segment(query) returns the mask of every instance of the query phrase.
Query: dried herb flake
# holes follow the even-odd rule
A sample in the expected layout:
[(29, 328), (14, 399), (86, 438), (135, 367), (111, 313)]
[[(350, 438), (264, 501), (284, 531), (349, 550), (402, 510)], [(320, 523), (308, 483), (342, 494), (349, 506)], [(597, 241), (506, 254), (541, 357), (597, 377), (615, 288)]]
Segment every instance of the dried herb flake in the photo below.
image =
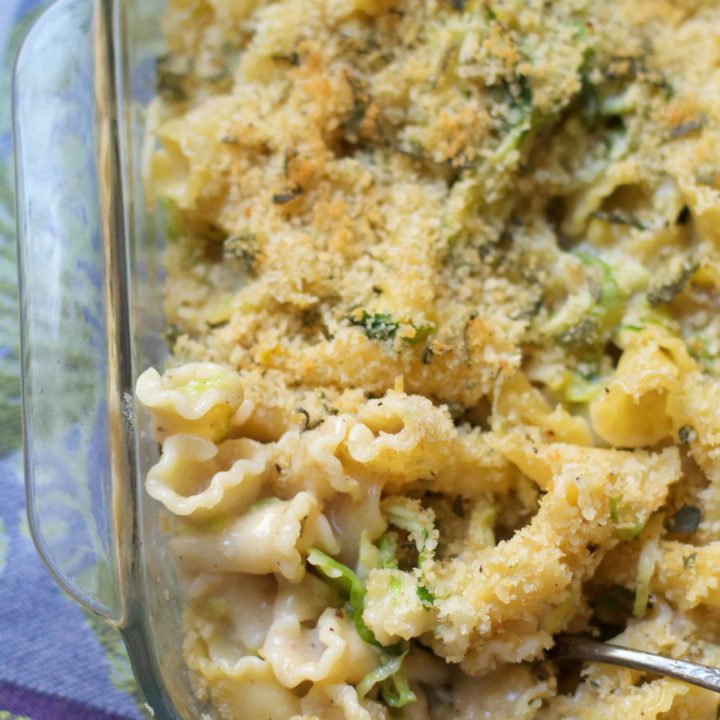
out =
[(601, 220), (610, 224), (629, 226), (641, 230), (646, 230), (649, 228), (637, 218), (627, 213), (619, 211), (608, 211), (598, 210), (591, 213), (591, 217)]
[(650, 290), (647, 294), (647, 300), (652, 307), (670, 303), (677, 295), (683, 291), (690, 279), (697, 269), (699, 265), (698, 261), (691, 257), (683, 262), (679, 270), (675, 276), (669, 280), (658, 285)]
[(679, 428), (678, 433), (678, 439), (681, 444), (688, 444), (693, 441), (697, 438), (697, 434), (694, 428), (688, 425), (684, 425)]
[(284, 205), (290, 203), (302, 194), (304, 190), (299, 186), (297, 186), (290, 191), (281, 193), (274, 194), (272, 197), (272, 202), (277, 205)]
[(223, 249), (226, 256), (234, 258), (241, 261), (248, 275), (255, 275), (257, 268), (257, 264), (259, 249), (255, 233), (247, 233), (247, 234), (231, 236), (227, 238), (223, 241)]
[(419, 599), (425, 610), (429, 610), (430, 608), (434, 606), (435, 601), (435, 597), (433, 593), (427, 588), (423, 584), (418, 584), (416, 590), (418, 599)]

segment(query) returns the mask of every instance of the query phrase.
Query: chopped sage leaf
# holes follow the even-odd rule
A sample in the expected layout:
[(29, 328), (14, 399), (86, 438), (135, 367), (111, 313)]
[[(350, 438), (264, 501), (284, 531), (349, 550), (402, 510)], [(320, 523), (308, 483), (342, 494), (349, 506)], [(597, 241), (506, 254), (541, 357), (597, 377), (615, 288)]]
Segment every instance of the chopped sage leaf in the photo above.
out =
[(701, 519), (701, 512), (699, 508), (691, 505), (685, 504), (673, 515), (669, 519), (667, 527), (669, 531), (679, 533), (693, 533), (698, 529)]

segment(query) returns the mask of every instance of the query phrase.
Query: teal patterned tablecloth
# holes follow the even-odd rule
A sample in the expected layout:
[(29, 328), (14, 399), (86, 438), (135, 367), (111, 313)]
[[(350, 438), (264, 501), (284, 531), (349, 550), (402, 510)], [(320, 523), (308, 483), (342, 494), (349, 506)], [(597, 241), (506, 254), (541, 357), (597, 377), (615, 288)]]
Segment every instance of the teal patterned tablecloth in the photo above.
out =
[(25, 515), (21, 443), (19, 388), (19, 360), (14, 226), (10, 88), (12, 63), (25, 31), (46, 4), (36, 0), (0, 0), (0, 55), (4, 60), (0, 69), (0, 720), (92, 720), (133, 719), (144, 717), (143, 705), (138, 695), (120, 635), (66, 597), (50, 578), (34, 549)]

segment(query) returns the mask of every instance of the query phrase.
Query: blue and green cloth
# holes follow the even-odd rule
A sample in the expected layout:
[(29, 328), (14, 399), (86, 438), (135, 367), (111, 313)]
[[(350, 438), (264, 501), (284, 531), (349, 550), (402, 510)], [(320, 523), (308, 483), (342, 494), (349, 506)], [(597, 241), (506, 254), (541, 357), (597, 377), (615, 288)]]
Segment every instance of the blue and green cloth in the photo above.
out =
[(47, 3), (39, 0), (0, 0), (0, 119), (0, 720), (136, 720), (145, 716), (120, 636), (97, 618), (83, 610), (63, 594), (48, 574), (36, 553), (29, 533), (24, 506), (20, 419), (17, 308), (10, 95), (12, 63), (23, 36), (33, 20)]

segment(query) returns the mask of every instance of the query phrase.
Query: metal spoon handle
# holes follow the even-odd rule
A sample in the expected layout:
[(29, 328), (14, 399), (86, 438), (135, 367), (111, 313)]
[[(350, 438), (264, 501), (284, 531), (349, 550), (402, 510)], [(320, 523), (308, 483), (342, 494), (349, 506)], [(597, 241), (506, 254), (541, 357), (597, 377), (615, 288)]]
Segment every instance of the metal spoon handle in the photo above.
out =
[(558, 659), (576, 659), (622, 666), (666, 676), (677, 679), (720, 693), (720, 669), (681, 660), (666, 657), (647, 652), (635, 650), (585, 638), (568, 636), (558, 636), (551, 655)]

